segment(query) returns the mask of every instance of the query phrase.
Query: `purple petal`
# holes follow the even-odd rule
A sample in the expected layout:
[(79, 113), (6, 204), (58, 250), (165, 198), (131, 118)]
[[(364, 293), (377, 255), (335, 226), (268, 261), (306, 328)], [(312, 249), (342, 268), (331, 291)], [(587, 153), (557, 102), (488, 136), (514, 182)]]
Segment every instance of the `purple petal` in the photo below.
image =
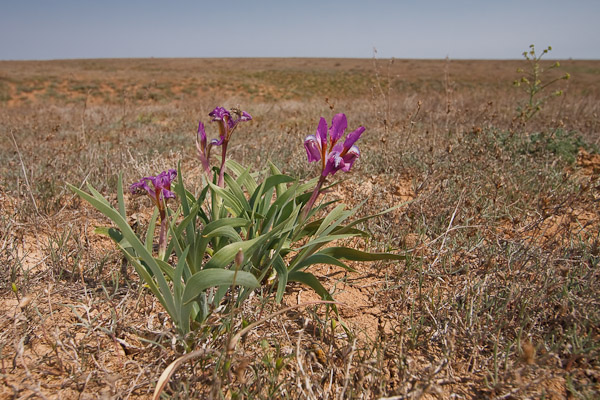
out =
[(352, 146), (342, 157), (344, 161), (344, 165), (341, 169), (345, 172), (349, 171), (356, 160), (356, 159), (360, 157), (360, 152), (357, 146)]
[(210, 143), (211, 146), (221, 146), (224, 141), (224, 136), (220, 136), (220, 138), (218, 139), (212, 139)]
[(139, 193), (142, 189), (143, 190), (147, 192), (150, 193), (151, 191), (150, 187), (147, 184), (145, 178), (138, 182), (134, 183), (130, 186), (130, 192), (133, 194)]
[(200, 146), (203, 152), (204, 150), (205, 152), (207, 141), (207, 137), (204, 125), (200, 120), (198, 128), (197, 141), (199, 137), (200, 139)]
[(322, 151), (327, 148), (327, 121), (322, 116), (317, 127), (316, 135), (321, 151)]
[(334, 116), (332, 120), (332, 125), (330, 131), (330, 136), (332, 143), (336, 143), (343, 135), (347, 127), (347, 119), (345, 114), (339, 113)]
[(246, 111), (242, 111), (242, 113), (240, 119), (242, 121), (247, 121), (252, 120), (252, 116), (248, 113)]
[[(174, 169), (169, 169), (168, 171), (163, 171), (156, 176), (143, 177), (140, 181), (135, 183), (130, 186), (130, 191), (133, 193), (137, 193), (141, 190), (145, 190), (150, 197), (152, 198), (156, 205), (160, 207), (158, 196), (161, 198), (174, 198), (175, 194), (170, 190), (172, 181), (176, 178), (178, 172)], [(152, 182), (152, 189), (148, 184)]]
[(169, 184), (173, 182), (176, 179), (177, 175), (177, 171), (174, 169), (170, 169), (167, 171), (168, 181), (169, 179)]
[(153, 180), (154, 188), (159, 191), (163, 189), (165, 189), (169, 190), (170, 188), (170, 183), (167, 179), (166, 172), (163, 171), (161, 174), (157, 175), (154, 181)]
[(344, 149), (350, 149), (354, 144), (360, 137), (365, 130), (365, 128), (361, 126), (359, 128), (352, 132), (348, 134), (345, 140), (343, 145)]
[(325, 167), (322, 173), (323, 176), (327, 176), (330, 174), (332, 175), (340, 169), (344, 167), (344, 161), (342, 157), (341, 158), (338, 152), (334, 152), (329, 154)]
[(344, 149), (342, 144), (340, 143), (336, 143), (330, 151), (330, 153), (332, 153), (336, 152), (341, 155)]
[(228, 110), (223, 107), (216, 107), (214, 110), (209, 113), (209, 116), (213, 118), (212, 121), (223, 121), (226, 117), (230, 118), (230, 114)]
[(243, 122), (247, 121), (252, 120), (252, 118), (250, 114), (245, 111), (241, 111), (237, 110), (236, 109), (235, 114), (238, 118), (234, 120), (230, 118), (230, 119), (227, 120), (228, 126), (230, 132), (232, 132), (239, 122)]
[(305, 138), (304, 144), (306, 150), (309, 162), (318, 161), (321, 159), (321, 152), (319, 144), (316, 137), (314, 135), (310, 135)]
[(163, 188), (161, 194), (162, 194), (162, 198), (166, 199), (171, 198), (175, 198), (176, 196), (174, 195), (176, 194), (171, 191)]
[[(204, 125), (202, 122), (199, 122), (198, 134), (196, 141), (197, 152), (203, 168), (206, 173), (210, 173), (209, 156), (210, 158), (210, 147), (212, 147), (214, 140), (211, 142), (210, 146), (207, 146), (207, 136), (205, 132)], [(198, 141), (198, 135), (200, 138)]]
[(155, 188), (155, 183), (156, 177), (152, 176), (150, 177), (143, 177), (140, 181), (135, 183), (131, 185), (130, 189), (133, 194), (139, 193), (141, 190), (145, 190), (150, 197), (156, 202), (156, 191), (148, 185), (148, 182), (151, 182)]
[(232, 131), (235, 126), (236, 126), (238, 121), (233, 121), (232, 119), (228, 118), (226, 118), (227, 124), (229, 130)]

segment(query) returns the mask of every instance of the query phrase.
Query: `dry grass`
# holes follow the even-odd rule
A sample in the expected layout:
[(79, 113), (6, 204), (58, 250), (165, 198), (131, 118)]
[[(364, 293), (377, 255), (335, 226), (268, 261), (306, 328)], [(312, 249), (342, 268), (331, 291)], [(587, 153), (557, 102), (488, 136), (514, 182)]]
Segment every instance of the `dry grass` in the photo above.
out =
[[(562, 70), (571, 74), (565, 96), (555, 99), (526, 125), (514, 119), (522, 93), (512, 87), (520, 61), (297, 59), (150, 59), (27, 62), (0, 62), (0, 134), (7, 139), (0, 143), (0, 216), (1, 270), (0, 398), (149, 398), (163, 369), (184, 352), (164, 311), (140, 284), (111, 244), (92, 232), (106, 221), (66, 190), (65, 181), (79, 186), (88, 181), (110, 198), (115, 194), (116, 174), (123, 170), (126, 183), (175, 165), (179, 159), (191, 180), (200, 172), (193, 145), (197, 121), (217, 105), (242, 106), (255, 120), (235, 133), (230, 154), (242, 164), (260, 166), (269, 158), (288, 173), (307, 179), (316, 172), (306, 164), (302, 140), (315, 130), (318, 117), (344, 111), (351, 127), (366, 125), (361, 147), (362, 157), (344, 184), (330, 194), (353, 206), (366, 197), (363, 215), (409, 200), (405, 207), (366, 226), (375, 239), (354, 244), (371, 249), (399, 249), (408, 255), (406, 262), (355, 266), (354, 275), (323, 267), (314, 271), (345, 306), (339, 307), (343, 327), (323, 305), (296, 309), (266, 322), (245, 336), (231, 357), (224, 351), (226, 335), (281, 308), (264, 287), (233, 317), (216, 313), (192, 339), (196, 347), (213, 351), (180, 366), (164, 393), (171, 398), (597, 398), (600, 394), (599, 214), (600, 62), (564, 60)], [(144, 202), (127, 198), (131, 223), (143, 227), (150, 211)], [(290, 306), (316, 299), (302, 287), (290, 286), (283, 303)]]

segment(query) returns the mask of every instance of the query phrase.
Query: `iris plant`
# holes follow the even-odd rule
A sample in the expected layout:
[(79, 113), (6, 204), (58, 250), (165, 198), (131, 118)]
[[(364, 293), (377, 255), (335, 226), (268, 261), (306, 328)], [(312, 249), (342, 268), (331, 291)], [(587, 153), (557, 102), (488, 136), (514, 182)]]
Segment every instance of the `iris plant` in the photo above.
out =
[(166, 252), (166, 244), (167, 220), (168, 216), (167, 212), (166, 205), (168, 199), (175, 198), (175, 194), (171, 190), (171, 184), (177, 176), (176, 169), (169, 169), (168, 171), (164, 171), (156, 176), (145, 177), (130, 186), (130, 190), (132, 194), (139, 194), (145, 191), (152, 200), (158, 209), (161, 222), (160, 226), (159, 243), (159, 257), (163, 258)]
[(347, 134), (343, 142), (341, 140), (347, 127), (347, 119), (345, 114), (339, 113), (333, 117), (331, 126), (328, 128), (327, 122), (322, 116), (317, 128), (316, 134), (307, 136), (304, 143), (309, 162), (321, 161), (321, 176), (303, 213), (305, 218), (313, 206), (319, 194), (321, 188), (327, 177), (334, 174), (340, 170), (348, 172), (356, 160), (360, 156), (360, 152), (355, 143), (366, 129), (362, 126)]
[(217, 122), (219, 129), (219, 138), (208, 141), (203, 122), (199, 122), (196, 144), (200, 160), (205, 171), (208, 175), (210, 172), (210, 151), (213, 146), (221, 146), (221, 163), (218, 182), (219, 186), (223, 187), (225, 160), (228, 144), (232, 134), (239, 122), (249, 121), (253, 118), (245, 111), (235, 108), (230, 111), (222, 107), (218, 107), (208, 114), (212, 118), (212, 122)]

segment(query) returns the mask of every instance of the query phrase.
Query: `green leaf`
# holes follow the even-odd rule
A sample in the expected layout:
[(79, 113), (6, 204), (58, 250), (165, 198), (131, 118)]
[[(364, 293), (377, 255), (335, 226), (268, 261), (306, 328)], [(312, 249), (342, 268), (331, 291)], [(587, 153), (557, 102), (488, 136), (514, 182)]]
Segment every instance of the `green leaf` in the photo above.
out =
[(190, 315), (194, 308), (194, 303), (187, 304), (183, 304), (183, 293), (185, 289), (185, 283), (182, 281), (186, 271), (186, 258), (190, 247), (187, 247), (180, 256), (177, 266), (174, 271), (173, 282), (173, 288), (175, 304), (177, 315), (178, 327), (183, 334), (190, 332)]
[(280, 303), (283, 297), (288, 280), (288, 270), (282, 257), (278, 254), (276, 254), (273, 263), (273, 267), (277, 274), (278, 283), (276, 295), (276, 302)]
[(131, 248), (131, 245), (123, 237), (122, 233), (118, 230), (112, 227), (107, 227), (99, 226), (94, 228), (94, 233), (111, 238), (115, 242), (126, 248)]
[(245, 255), (255, 246), (260, 244), (268, 239), (268, 235), (263, 235), (253, 239), (244, 241), (231, 243), (218, 250), (206, 264), (204, 268), (206, 269), (215, 268), (220, 269), (224, 268), (233, 261), (238, 251), (242, 251)]
[(273, 187), (269, 187), (271, 188), (266, 189), (264, 193), (257, 201), (255, 205), (258, 205), (257, 210), (258, 208), (258, 213), (265, 215), (267, 212), (272, 201), (273, 193), (275, 189)]
[(151, 218), (149, 224), (148, 229), (146, 233), (145, 246), (148, 252), (152, 253), (153, 249), (154, 233), (155, 233), (156, 223), (159, 216), (159, 212), (157, 207), (154, 207), (154, 210)]
[[(258, 233), (262, 233), (266, 232), (270, 229), (278, 215), (277, 210), (278, 212), (278, 206), (274, 205), (273, 204), (269, 210), (269, 213), (267, 213), (268, 219), (263, 219), (263, 221), (258, 232)], [(255, 221), (258, 222), (260, 221)]]
[[(124, 248), (119, 244), (117, 242), (117, 245), (121, 250), (125, 257), (134, 268), (142, 280), (148, 287), (152, 293), (156, 296), (159, 301), (163, 306), (169, 312), (169, 310), (166, 305), (166, 300), (161, 291), (156, 284), (154, 280), (144, 265), (140, 261), (140, 260), (130, 253)], [(172, 318), (174, 314), (169, 313)]]
[(353, 209), (347, 211), (343, 211), (339, 213), (336, 217), (326, 228), (316, 234), (329, 234), (333, 231), (338, 229), (342, 222), (343, 222), (348, 218), (356, 213), (368, 199), (365, 199)]
[(208, 244), (213, 236), (209, 235), (213, 232), (226, 226), (233, 228), (246, 227), (251, 223), (247, 220), (242, 218), (222, 218), (214, 221), (206, 225), (202, 231), (197, 233), (195, 253), (195, 266), (199, 266), (207, 249)]
[(345, 233), (351, 231), (352, 227), (358, 224), (376, 217), (384, 215), (401, 207), (412, 202), (410, 199), (409, 201), (401, 203), (382, 211), (378, 213), (372, 214), (358, 219), (350, 223), (344, 227), (339, 229), (334, 232), (336, 233)]
[(239, 185), (229, 174), (225, 174), (224, 178), (226, 185), (225, 190), (230, 191), (237, 201), (242, 207), (242, 208), (248, 212), (250, 212), (251, 208), (246, 198), (242, 189)]
[(190, 205), (188, 201), (187, 191), (185, 189), (183, 179), (183, 175), (181, 171), (181, 162), (178, 162), (177, 170), (177, 174), (178, 182), (174, 189), (176, 194), (179, 198), (183, 211), (184, 219), (190, 219), (191, 224), (187, 225), (186, 234), (186, 238), (188, 243), (192, 244), (194, 239), (195, 234), (194, 229), (196, 221), (197, 207), (195, 210), (194, 208), (190, 209)]
[(371, 253), (358, 250), (353, 248), (343, 247), (328, 247), (321, 250), (320, 253), (323, 254), (328, 255), (337, 259), (344, 259), (352, 261), (365, 261), (388, 260), (402, 260), (407, 259), (405, 255), (394, 254), (390, 253)]
[(355, 272), (355, 270), (338, 259), (330, 255), (320, 252), (312, 255), (308, 257), (294, 266), (290, 272), (302, 270), (311, 265), (318, 264), (326, 264), (335, 265), (345, 269), (350, 272)]
[[(274, 164), (270, 161), (268, 163), (272, 175), (280, 175), (282, 174), (279, 168)], [(286, 189), (286, 185), (282, 183), (276, 186), (276, 192), (278, 198), (282, 193), (284, 193)]]
[(163, 274), (167, 276), (169, 280), (173, 281), (174, 279), (175, 273), (175, 269), (173, 266), (169, 264), (165, 261), (159, 259), (155, 259), (158, 265), (163, 273)]
[[(184, 214), (184, 219), (180, 222), (174, 227), (174, 234), (178, 237), (182, 237), (183, 231), (187, 229), (186, 235), (186, 239), (189, 244), (193, 244), (195, 239), (194, 225), (197, 210), (197, 206), (195, 203), (191, 210), (192, 211), (188, 210), (188, 214), (186, 217)], [(169, 218), (170, 221), (177, 221), (180, 209), (175, 215), (170, 215)]]
[(345, 239), (347, 238), (356, 236), (357, 235), (353, 234), (347, 233), (349, 234), (331, 235), (330, 235), (319, 237), (315, 239), (310, 240), (309, 242), (304, 245), (294, 249), (296, 251), (302, 250), (305, 249), (310, 248), (318, 244), (323, 244), (328, 243), (335, 240)]
[(124, 201), (123, 188), (122, 173), (119, 173), (118, 177), (117, 188), (117, 193), (118, 207), (120, 215), (124, 218), (126, 218), (126, 214)]
[(239, 175), (236, 179), (236, 181), (240, 187), (245, 187), (248, 192), (252, 192), (250, 188), (255, 191), (256, 183), (254, 180), (251, 176), (249, 171), (250, 169), (248, 168)]
[(289, 272), (288, 281), (297, 282), (301, 283), (313, 289), (323, 300), (327, 300), (332, 301), (334, 300), (330, 293), (324, 288), (316, 277), (311, 273), (304, 272), (300, 271)]
[(345, 204), (341, 204), (336, 206), (333, 210), (326, 215), (321, 224), (317, 230), (314, 236), (318, 236), (322, 233), (329, 227), (332, 222), (341, 217), (347, 218), (348, 211), (345, 212)]
[[(146, 263), (153, 273), (159, 288), (162, 295), (161, 302), (171, 317), (175, 316), (175, 309), (173, 297), (169, 286), (162, 273), (157, 261), (138, 238), (126, 221), (117, 210), (114, 209), (102, 195), (89, 184), (87, 186), (92, 195), (85, 192), (72, 185), (68, 184), (69, 188), (93, 206), (99, 211), (114, 222), (120, 230), (123, 236), (129, 243), (135, 251), (138, 256)], [(123, 253), (130, 259), (134, 259), (127, 250), (123, 249)], [(146, 275), (139, 274), (145, 278)], [(151, 283), (145, 282), (149, 285)]]
[(233, 160), (229, 159), (226, 162), (227, 167), (233, 171), (238, 177), (239, 184), (247, 189), (249, 193), (253, 193), (256, 189), (257, 185), (256, 181), (249, 172), (249, 168), (247, 169), (240, 164)]
[[(298, 193), (301, 193), (310, 197), (312, 193), (312, 191), (316, 185), (320, 177), (316, 177), (303, 184), (298, 187)], [(311, 192), (307, 193), (304, 193), (308, 191), (309, 189)], [(328, 188), (323, 189), (324, 190)], [(308, 202), (308, 197), (307, 200)]]
[(204, 269), (199, 271), (190, 278), (187, 283), (184, 291), (182, 304), (188, 304), (194, 300), (203, 292), (210, 287), (229, 286), (236, 285), (254, 289), (259, 286), (259, 283), (253, 275), (245, 271), (237, 271), (221, 269)]
[(204, 224), (208, 224), (210, 221), (207, 215), (203, 209), (202, 207), (206, 199), (206, 196), (210, 187), (208, 186), (210, 185), (205, 185), (201, 192), (200, 193), (197, 200), (196, 199), (196, 204), (198, 208), (198, 217), (201, 219)]
[[(240, 201), (234, 194), (227, 190), (226, 190), (211, 182), (207, 182), (210, 186), (212, 193), (222, 198), (224, 203), (224, 204), (230, 208), (236, 217), (241, 216), (244, 210), (244, 206), (242, 205)], [(215, 212), (216, 198), (213, 201), (213, 213)], [(219, 215), (213, 215), (213, 219), (217, 219)]]
[(183, 284), (184, 271), (186, 264), (185, 259), (187, 255), (189, 250), (189, 245), (182, 253), (179, 258), (178, 263), (174, 271), (173, 279), (173, 286), (175, 290), (176, 305), (178, 305), (176, 300), (180, 298), (183, 292), (183, 288), (184, 282)]
[[(281, 174), (276, 175), (272, 175), (266, 178), (261, 185), (255, 191), (251, 197), (250, 204), (254, 204), (256, 200), (264, 195), (270, 189), (278, 186), (282, 184), (295, 181), (295, 179), (289, 176)], [(285, 191), (283, 190), (277, 193), (277, 198)], [(282, 187), (285, 188), (285, 186)]]
[(224, 237), (229, 239), (234, 242), (238, 242), (242, 241), (242, 239), (237, 231), (233, 227), (229, 226), (223, 226), (210, 231), (207, 235), (203, 235), (203, 238), (207, 238), (209, 239), (215, 237)]
[(179, 220), (179, 216), (182, 210), (182, 207), (178, 207), (177, 212), (173, 213), (168, 207), (167, 212), (168, 215), (167, 224), (168, 222), (167, 229), (171, 236), (167, 235), (167, 238), (169, 238), (167, 248), (164, 256), (164, 260), (168, 262), (170, 255), (175, 248), (178, 253), (182, 251), (183, 242), (183, 238), (181, 233), (185, 227), (184, 223), (185, 224), (189, 223), (189, 218), (183, 220), (177, 229), (174, 225), (174, 221)]
[(202, 235), (207, 235), (213, 231), (222, 227), (227, 226), (234, 228), (244, 227), (248, 227), (251, 222), (244, 218), (223, 218), (211, 222), (204, 227), (202, 231)]

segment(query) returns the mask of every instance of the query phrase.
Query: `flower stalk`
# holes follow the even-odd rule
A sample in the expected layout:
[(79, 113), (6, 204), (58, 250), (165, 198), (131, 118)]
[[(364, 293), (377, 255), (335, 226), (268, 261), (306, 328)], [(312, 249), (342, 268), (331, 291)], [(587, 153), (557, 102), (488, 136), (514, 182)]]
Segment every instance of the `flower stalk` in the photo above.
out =
[(310, 211), (313, 207), (320, 193), (322, 187), (326, 180), (326, 176), (321, 175), (315, 187), (309, 200), (304, 207), (301, 214), (301, 219), (303, 222), (307, 218)]

